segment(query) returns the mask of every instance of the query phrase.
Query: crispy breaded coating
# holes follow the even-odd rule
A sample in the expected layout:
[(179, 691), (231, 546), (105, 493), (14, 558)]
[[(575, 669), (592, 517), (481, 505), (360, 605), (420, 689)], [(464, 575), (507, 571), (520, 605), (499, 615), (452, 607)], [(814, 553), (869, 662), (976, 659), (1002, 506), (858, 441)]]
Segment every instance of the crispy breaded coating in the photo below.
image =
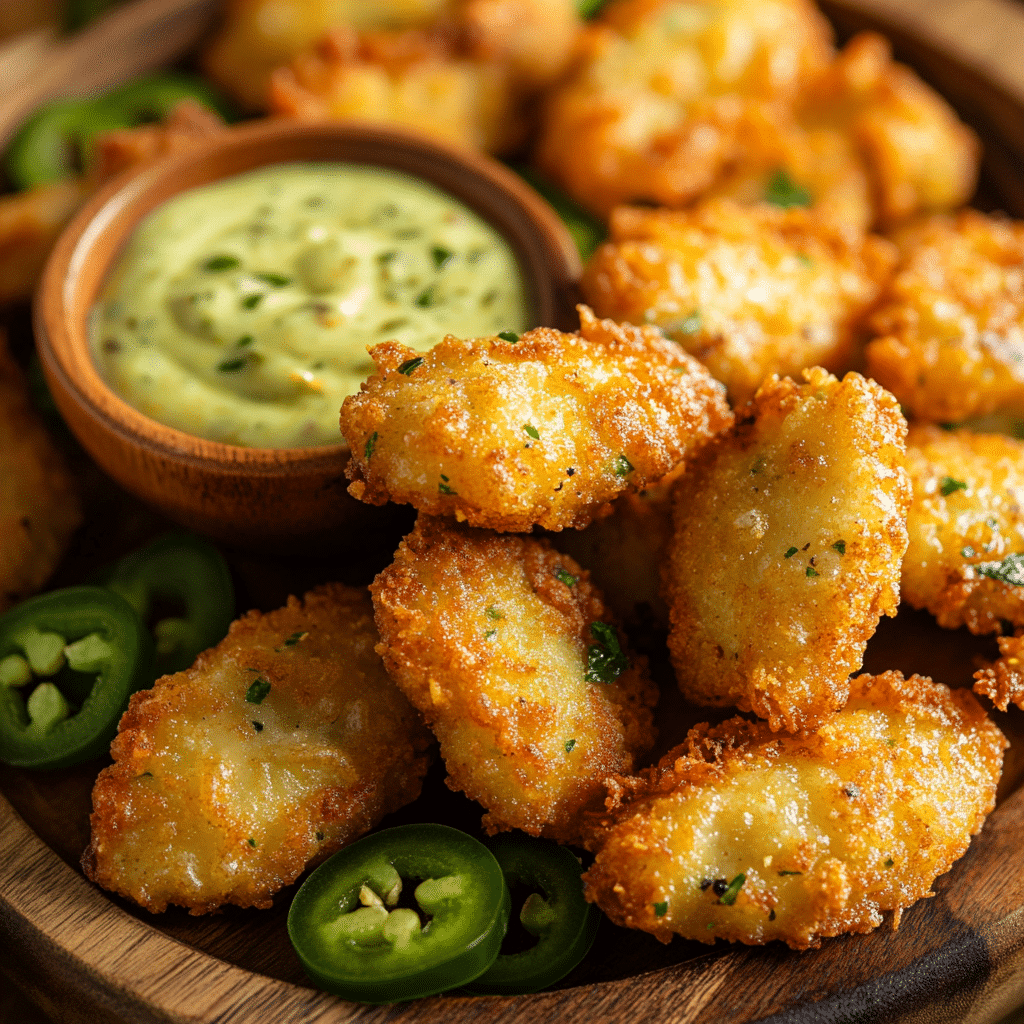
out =
[(662, 581), (671, 612), (669, 645), (680, 688), (689, 700), (705, 705), (734, 706), (767, 719), (773, 729), (809, 730), (828, 720), (847, 700), (850, 673), (860, 667), (864, 650), (882, 614), (896, 615), (900, 566), (907, 544), (906, 518), (911, 499), (910, 481), (903, 466), (906, 426), (895, 399), (876, 384), (852, 372), (840, 382), (820, 368), (804, 371), (805, 385), (773, 378), (766, 382), (734, 429), (708, 446), (684, 473), (675, 490), (675, 531)]
[(998, 709), (1006, 711), (1010, 702), (1024, 710), (1024, 632), (1007, 638), (1000, 635), (997, 639), (1000, 656), (993, 662), (974, 673), (974, 692), (989, 697)]
[(415, 28), (399, 32), (359, 33), (348, 27), (337, 28), (271, 75), (269, 101), (272, 114), (306, 120), (354, 118), (415, 128), (452, 143), (478, 150), (501, 153), (515, 148), (522, 140), (527, 126), (518, 111), (515, 92), (509, 72), (501, 63), (465, 56), (451, 32)]
[(428, 763), (430, 737), (419, 716), (388, 677), (374, 648), (378, 638), (367, 591), (328, 583), (270, 613), (251, 612), (234, 622), (226, 639), (200, 656), (193, 668), (159, 679), (153, 689), (134, 694), (111, 748), (114, 764), (100, 773), (93, 792), (92, 840), (83, 857), (83, 869), (91, 880), (157, 913), (174, 903), (201, 915), (222, 906), (270, 907), (274, 893), (294, 881), (305, 868), (359, 837), (391, 812), (417, 798)]
[(867, 372), (895, 394), (915, 417), (934, 422), (954, 422), (996, 411), (1024, 412), (1024, 223), (967, 209), (952, 217), (935, 216), (893, 236), (901, 251), (901, 264), (880, 307), (869, 322), (876, 338), (867, 347)]
[(4, 336), (0, 331), (0, 612), (40, 589), (56, 568), (81, 520), (82, 513), (76, 484), (40, 419), (32, 407), (24, 376), (7, 349)]
[(522, 145), (529, 127), (529, 107), (537, 92), (558, 78), (567, 66), (581, 25), (573, 0), (463, 0), (446, 19), (416, 28), (364, 31), (341, 23), (270, 76), (269, 99), (271, 113), (306, 119), (349, 117), (410, 126), (466, 147), (493, 152), (509, 152)]
[(581, 528), (608, 511), (607, 502), (656, 481), (733, 420), (722, 388), (700, 364), (653, 328), (634, 328), (596, 319), (587, 307), (580, 306), (581, 330), (573, 335), (539, 327), (512, 341), (497, 337), (463, 341), (451, 336), (423, 355), (392, 341), (370, 350), (379, 370), (363, 384), (361, 393), (346, 398), (341, 411), (341, 431), (352, 451), (347, 471), (352, 495), (370, 504), (407, 503), (430, 515), (451, 515), (472, 525), (520, 533), (539, 525), (547, 529)]
[(606, 778), (630, 770), (636, 756), (654, 745), (652, 711), (658, 692), (647, 676), (646, 660), (629, 652), (626, 642), (585, 571), (544, 541), (481, 531), (420, 515), (413, 532), (402, 542), (391, 565), (370, 586), (382, 641), (378, 648), (393, 679), (422, 714), (439, 740), (451, 787), (480, 802), (487, 811), (482, 823), (490, 833), (513, 828), (565, 842), (578, 841), (583, 810), (600, 808)]
[(1003, 623), (1024, 628), (1024, 469), (1024, 442), (1002, 435), (977, 434), (965, 428), (949, 431), (930, 425), (913, 424), (908, 435), (907, 464), (913, 487), (913, 502), (908, 519), (909, 545), (903, 566), (901, 588), (903, 599), (915, 608), (927, 608), (944, 628), (966, 627), (974, 634), (1003, 632)]
[(849, 704), (833, 719), (803, 738), (773, 733), (765, 723), (733, 718), (715, 727), (699, 726), (654, 768), (613, 788), (604, 827), (589, 839), (598, 856), (584, 876), (586, 896), (618, 924), (647, 931), (664, 943), (675, 935), (710, 944), (719, 938), (753, 945), (778, 939), (799, 950), (820, 944), (821, 938), (878, 928), (884, 911), (895, 911), (895, 923), (963, 853), (994, 805), (1006, 740), (967, 690), (952, 691), (923, 677), (889, 673), (853, 679)]
[(727, 0), (719, 3), (664, 0), (623, 0), (609, 5), (581, 40), (582, 61), (570, 81), (547, 98), (541, 137), (535, 155), (538, 165), (580, 202), (602, 216), (619, 204), (642, 200), (669, 206), (685, 205), (710, 186), (739, 156), (755, 122), (774, 119), (776, 109), (784, 111), (801, 89), (821, 73), (832, 56), (830, 27), (812, 3), (802, 0)]
[(715, 377), (725, 383), (735, 406), (746, 403), (769, 374), (792, 375), (809, 366), (820, 365), (835, 373), (848, 369), (859, 325), (877, 298), (895, 260), (895, 251), (887, 241), (832, 225), (799, 208), (782, 209), (764, 204), (746, 207), (722, 199), (700, 204), (686, 212), (620, 207), (611, 215), (610, 240), (599, 248), (586, 267), (581, 283), (584, 297), (598, 315), (632, 323), (652, 323), (706, 365)]
[(652, 624), (668, 629), (668, 608), (660, 593), (660, 573), (673, 532), (672, 507), (672, 487), (686, 466), (681, 465), (661, 480), (635, 493), (627, 493), (616, 499), (608, 516), (597, 520), (582, 530), (564, 530), (552, 539), (556, 547), (573, 557), (590, 575), (591, 581), (600, 589), (605, 601), (619, 619), (628, 624)]
[(836, 131), (850, 139), (868, 175), (875, 208), (873, 222), (887, 227), (915, 215), (950, 210), (965, 204), (974, 192), (981, 150), (979, 139), (958, 117), (946, 101), (906, 66), (892, 60), (891, 43), (882, 35), (865, 31), (852, 38), (820, 79), (805, 91), (798, 106), (798, 120), (809, 131)]
[(452, 7), (452, 0), (230, 0), (225, 6), (224, 21), (202, 55), (204, 71), (221, 88), (247, 109), (255, 111), (267, 109), (270, 74), (274, 69), (285, 64), (335, 26), (350, 26), (357, 30), (416, 27), (428, 24), (445, 14)]

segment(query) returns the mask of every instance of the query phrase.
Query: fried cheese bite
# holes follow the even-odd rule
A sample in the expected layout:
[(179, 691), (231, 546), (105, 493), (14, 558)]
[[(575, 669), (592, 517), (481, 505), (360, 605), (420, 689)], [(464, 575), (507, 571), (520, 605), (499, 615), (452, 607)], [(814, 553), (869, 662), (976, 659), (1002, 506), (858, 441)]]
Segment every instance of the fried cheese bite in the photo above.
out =
[(869, 321), (875, 337), (866, 348), (867, 372), (895, 394), (902, 404), (917, 418), (933, 422), (955, 422), (997, 411), (1024, 411), (1024, 223), (967, 209), (952, 217), (935, 216), (894, 235), (901, 252), (901, 263), (878, 310)]
[(346, 398), (341, 411), (341, 431), (352, 452), (347, 471), (352, 495), (369, 504), (406, 503), (429, 515), (447, 515), (502, 532), (526, 532), (536, 524), (548, 529), (581, 528), (608, 511), (608, 503), (623, 492), (640, 490), (661, 477), (733, 420), (722, 388), (700, 364), (653, 328), (636, 328), (595, 318), (587, 307), (580, 306), (581, 330), (573, 335), (542, 327), (523, 334), (463, 341), (451, 336), (423, 355), (392, 341), (370, 350), (379, 370), (363, 384), (361, 393)]
[(860, 667), (864, 649), (882, 614), (896, 615), (900, 566), (907, 544), (906, 518), (911, 499), (910, 481), (903, 466), (906, 425), (894, 398), (873, 382), (851, 372), (841, 382), (820, 368), (804, 371), (805, 384), (773, 378), (766, 382), (733, 430), (709, 445), (685, 471), (675, 490), (675, 530), (663, 576), (663, 589), (671, 614), (670, 650), (681, 692), (699, 705), (734, 706), (767, 719), (773, 729), (796, 731), (818, 727), (847, 702), (850, 673)]
[(616, 205), (642, 200), (665, 206), (683, 206), (713, 184), (737, 158), (754, 123), (774, 120), (777, 111), (786, 111), (801, 89), (821, 74), (832, 57), (831, 30), (821, 14), (809, 0), (728, 0), (718, 3), (669, 0), (621, 0), (606, 7), (599, 19), (588, 27), (581, 43), (582, 60), (570, 80), (547, 97), (536, 158), (539, 167), (584, 206), (604, 216)]
[(835, 373), (849, 368), (859, 326), (877, 298), (896, 258), (889, 242), (832, 225), (799, 208), (784, 209), (764, 204), (748, 207), (722, 200), (703, 203), (686, 212), (620, 207), (611, 215), (610, 240), (599, 248), (586, 267), (581, 283), (584, 297), (598, 315), (632, 323), (652, 323), (699, 360), (725, 385), (735, 406), (746, 403), (769, 374), (794, 375), (807, 366), (820, 365)]
[(464, 0), (445, 19), (424, 27), (360, 32), (352, 25), (336, 25), (321, 39), (271, 74), (269, 89), (270, 112), (305, 119), (348, 117), (406, 125), (469, 148), (497, 153), (511, 151), (522, 145), (530, 125), (529, 109), (536, 94), (561, 75), (570, 59), (581, 24), (573, 0)]
[(778, 939), (799, 950), (818, 945), (823, 937), (871, 931), (881, 924), (883, 911), (894, 911), (895, 923), (963, 853), (993, 807), (1006, 741), (968, 690), (951, 690), (926, 678), (891, 672), (852, 680), (850, 701), (834, 719), (802, 738), (771, 732), (766, 723), (734, 718), (714, 727), (698, 726), (654, 768), (613, 787), (608, 813), (588, 842), (598, 856), (584, 876), (586, 896), (619, 925), (644, 930), (666, 943), (675, 935), (710, 944), (719, 938), (754, 945)]
[(100, 773), (93, 792), (92, 837), (82, 867), (90, 879), (156, 913), (175, 903), (201, 915), (226, 904), (267, 908), (278, 890), (294, 881), (305, 868), (351, 842), (419, 794), (431, 739), (419, 716), (388, 677), (374, 648), (378, 638), (367, 591), (328, 583), (270, 613), (251, 612), (234, 622), (226, 639), (200, 656), (193, 668), (159, 679), (153, 689), (134, 694), (111, 748), (114, 764)]
[(83, 516), (76, 484), (63, 459), (32, 406), (24, 376), (7, 349), (4, 336), (0, 331), (0, 612), (40, 589), (56, 568)]
[(974, 672), (974, 693), (986, 695), (1001, 711), (1006, 711), (1011, 702), (1024, 710), (1024, 632), (1013, 636), (997, 638), (999, 657), (993, 662)]
[(645, 658), (632, 655), (588, 575), (570, 558), (555, 551), (546, 541), (481, 531), (420, 515), (413, 532), (402, 542), (391, 565), (370, 586), (382, 641), (378, 648), (391, 675), (437, 736), (449, 775), (447, 785), (478, 801), (487, 811), (482, 824), (491, 833), (514, 828), (564, 842), (578, 841), (583, 810), (600, 808), (606, 779), (632, 768), (636, 756), (652, 747), (655, 735), (651, 714), (658, 692), (647, 675)]
[(1014, 627), (1024, 627), (1024, 442), (998, 434), (977, 434), (965, 428), (949, 431), (930, 425), (913, 424), (907, 438), (907, 464), (913, 487), (913, 501), (908, 519), (909, 545), (903, 564), (901, 590), (903, 599), (913, 607), (927, 609), (945, 629), (966, 626), (973, 634), (999, 633)]

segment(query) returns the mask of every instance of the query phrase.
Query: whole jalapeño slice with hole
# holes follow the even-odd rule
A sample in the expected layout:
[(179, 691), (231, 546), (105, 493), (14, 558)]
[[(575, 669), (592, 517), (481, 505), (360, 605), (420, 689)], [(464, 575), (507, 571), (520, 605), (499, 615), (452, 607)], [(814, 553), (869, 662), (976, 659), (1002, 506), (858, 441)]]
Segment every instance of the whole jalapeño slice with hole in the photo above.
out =
[(501, 866), (508, 887), (513, 895), (526, 894), (520, 905), (512, 908), (523, 928), (519, 944), (525, 947), (513, 952), (502, 951), (487, 972), (465, 987), (470, 993), (484, 995), (512, 995), (540, 991), (565, 977), (585, 956), (594, 942), (602, 915), (597, 907), (583, 899), (582, 865), (569, 849), (551, 842), (513, 834), (503, 834), (489, 841), (488, 845)]
[(510, 901), (501, 867), (486, 846), (456, 829), (438, 824), (411, 824), (377, 832), (336, 853), (310, 875), (292, 901), (287, 924), (290, 939), (308, 975), (320, 988), (353, 1001), (380, 1004), (409, 1000), (465, 985), (485, 972), (498, 955), (507, 927)]

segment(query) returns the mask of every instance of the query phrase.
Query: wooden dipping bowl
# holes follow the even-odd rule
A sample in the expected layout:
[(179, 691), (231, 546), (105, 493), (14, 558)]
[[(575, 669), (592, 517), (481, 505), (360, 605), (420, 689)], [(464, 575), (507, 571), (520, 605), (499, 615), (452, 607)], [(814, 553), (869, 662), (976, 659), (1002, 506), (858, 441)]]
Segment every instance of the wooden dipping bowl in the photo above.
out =
[(499, 231), (513, 247), (524, 278), (531, 323), (573, 330), (579, 325), (571, 302), (581, 265), (575, 243), (555, 213), (521, 178), (489, 158), (451, 147), (411, 132), (351, 122), (306, 123), (276, 119), (228, 129), (199, 146), (131, 177), (117, 179), (90, 200), (60, 237), (47, 264), (36, 298), (34, 317), (37, 345), (46, 378), (62, 416), (87, 452), (118, 483), (177, 522), (229, 544), (265, 548), (344, 548), (360, 544), (388, 517), (348, 496), (344, 471), (350, 452), (340, 436), (338, 445), (282, 449), (251, 448), (208, 441), (154, 421), (125, 402), (103, 381), (90, 352), (87, 320), (108, 273), (135, 228), (149, 212), (182, 191), (275, 163), (343, 161), (391, 168), (432, 183), (463, 202)]
[[(589, 957), (553, 991), (515, 998), (437, 997), (395, 1007), (360, 1007), (311, 988), (286, 938), (284, 923), (289, 891), (269, 911), (238, 911), (196, 919), (177, 909), (151, 916), (89, 884), (76, 865), (88, 833), (89, 795), (98, 764), (47, 774), (0, 768), (0, 991), (14, 980), (61, 1024), (441, 1024), (761, 1024), (992, 1024), (1024, 1001), (1024, 714), (1013, 708), (994, 716), (1011, 741), (998, 806), (963, 857), (933, 885), (936, 896), (909, 908), (896, 932), (886, 924), (871, 934), (842, 936), (801, 954), (774, 942), (763, 948), (683, 942), (662, 946), (649, 936), (603, 924)], [(1014, 0), (821, 0), (840, 33), (876, 28), (893, 38), (897, 54), (939, 88), (983, 138), (986, 151), (977, 205), (1024, 218), (1024, 5)], [(937, 628), (930, 616), (903, 609), (896, 620), (884, 620), (866, 652), (865, 671), (921, 672), (951, 686), (970, 685), (974, 656), (991, 653), (991, 639)], [(91, 406), (70, 390), (60, 400), (66, 417), (78, 416), (97, 436), (95, 456), (102, 465), (108, 448), (130, 464), (197, 472), (198, 459), (127, 434), (105, 406)], [(228, 553), (254, 604), (272, 608), (289, 589), (301, 592), (302, 566), (275, 567), (264, 557)], [(481, 810), (446, 789), (437, 773), (428, 779), (424, 798), (386, 823), (425, 815), (472, 830)], [(667, 727), (657, 754), (682, 738), (676, 732), (707, 714), (685, 710), (669, 675), (660, 676)], [(68, 263), (76, 244), (65, 239), (62, 258), (71, 298), (94, 293), (105, 268)], [(56, 389), (67, 379), (52, 338), (43, 341), (47, 370)], [(142, 181), (109, 207), (111, 219), (130, 218)], [(574, 265), (561, 239), (549, 270), (571, 280)], [(39, 306), (40, 326), (47, 326), (61, 295), (49, 295)], [(353, 562), (351, 555), (316, 569), (316, 583)], [(165, 0), (193, 12), (206, 12), (207, 0)], [(280, 587), (256, 595), (253, 579), (267, 585), (276, 572)], [(63, 582), (80, 578), (78, 566), (62, 568)], [(259, 472), (247, 465), (244, 486), (250, 489)]]

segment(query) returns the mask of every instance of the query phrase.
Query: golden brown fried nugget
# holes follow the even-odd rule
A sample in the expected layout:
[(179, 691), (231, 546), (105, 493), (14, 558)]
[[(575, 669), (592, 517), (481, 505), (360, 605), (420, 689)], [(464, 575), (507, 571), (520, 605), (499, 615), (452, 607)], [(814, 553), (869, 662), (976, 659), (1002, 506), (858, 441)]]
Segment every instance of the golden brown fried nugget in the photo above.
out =
[(333, 26), (350, 26), (357, 30), (415, 27), (428, 24), (446, 13), (452, 5), (450, 0), (228, 0), (221, 27), (203, 54), (204, 69), (208, 76), (249, 110), (266, 110), (270, 75), (274, 69), (286, 63), (325, 34)]
[(664, 592), (671, 609), (670, 649), (681, 691), (697, 704), (738, 707), (768, 719), (773, 729), (801, 730), (818, 726), (845, 704), (850, 673), (861, 666), (864, 649), (882, 614), (896, 615), (900, 565), (907, 543), (906, 518), (911, 499), (910, 483), (903, 465), (906, 426), (895, 399), (876, 384), (852, 372), (840, 382), (820, 368), (804, 371), (804, 386), (787, 379), (767, 381), (733, 431), (714, 441), (684, 473), (675, 491), (675, 531), (663, 577)]
[(374, 648), (378, 638), (367, 591), (329, 583), (267, 615), (252, 611), (233, 623), (225, 641), (201, 655), (192, 669), (159, 679), (153, 689), (134, 695), (111, 748), (115, 763), (100, 774), (93, 792), (92, 840), (83, 857), (83, 868), (90, 879), (158, 913), (173, 902), (201, 915), (226, 904), (268, 908), (276, 891), (295, 880), (306, 867), (359, 837), (386, 815), (417, 797), (428, 762), (429, 735), (416, 712), (389, 679)]
[(512, 342), (499, 337), (463, 341), (450, 336), (423, 355), (392, 341), (370, 351), (379, 369), (341, 408), (341, 431), (353, 452), (347, 470), (352, 495), (370, 504), (407, 503), (430, 515), (452, 515), (475, 526), (523, 533), (536, 524), (552, 530), (584, 526), (607, 511), (607, 503), (625, 491), (638, 490), (659, 479), (732, 420), (723, 389), (700, 364), (653, 328), (634, 328), (596, 319), (588, 308), (580, 306), (581, 331), (572, 335), (541, 327)]
[(611, 216), (611, 240), (599, 248), (587, 266), (581, 282), (584, 297), (598, 315), (632, 323), (653, 323), (708, 367), (714, 376), (725, 383), (735, 405), (746, 403), (769, 374), (791, 375), (808, 366), (821, 365), (834, 372), (848, 369), (859, 325), (877, 298), (896, 258), (892, 245), (881, 239), (833, 226), (802, 209), (784, 209), (761, 204), (747, 208), (725, 200), (706, 202), (686, 212), (619, 207)]
[(587, 896), (618, 924), (647, 931), (666, 943), (676, 934), (708, 944), (719, 938), (753, 945), (779, 939), (798, 950), (819, 944), (822, 937), (868, 932), (882, 923), (882, 911), (895, 911), (895, 922), (961, 856), (993, 807), (1006, 740), (967, 690), (952, 691), (926, 678), (889, 673), (853, 679), (849, 704), (836, 717), (807, 737), (773, 734), (765, 723), (734, 718), (715, 727), (699, 726), (655, 767), (636, 779), (622, 779), (609, 802), (611, 813), (589, 843), (600, 852), (584, 878)]
[(406, 125), (473, 149), (504, 153), (522, 145), (529, 127), (528, 109), (536, 93), (560, 76), (570, 59), (580, 24), (573, 0), (464, 0), (445, 19), (424, 27), (360, 32), (352, 25), (335, 25), (331, 32), (272, 74), (268, 93), (271, 112), (306, 119), (348, 117)]
[(636, 493), (627, 493), (616, 499), (608, 516), (597, 520), (582, 530), (564, 530), (552, 539), (556, 547), (573, 557), (588, 573), (614, 614), (628, 624), (668, 626), (668, 608), (659, 592), (660, 573), (673, 532), (672, 509), (672, 488), (684, 468), (682, 464), (663, 479)]
[(903, 565), (901, 588), (903, 599), (916, 608), (927, 608), (944, 628), (965, 626), (974, 634), (1000, 632), (1005, 621), (1016, 627), (1024, 626), (1024, 442), (1001, 435), (975, 433), (966, 429), (947, 431), (934, 426), (914, 424), (909, 430), (906, 459), (913, 487), (913, 502), (908, 519), (909, 545)]
[(583, 809), (600, 807), (606, 779), (633, 764), (635, 756), (654, 745), (651, 711), (658, 693), (646, 675), (646, 660), (631, 654), (588, 576), (572, 559), (553, 550), (547, 542), (454, 526), (422, 515), (397, 551), (395, 561), (370, 586), (382, 641), (378, 648), (393, 679), (421, 712), (439, 740), (451, 788), (462, 791), (488, 809), (482, 823), (490, 833), (513, 828), (567, 842), (578, 840)]
[(41, 588), (57, 566), (81, 520), (81, 508), (75, 483), (37, 414), (32, 408), (24, 377), (7, 350), (4, 336), (0, 332), (0, 612)]
[(681, 3), (670, 0), (626, 0), (608, 6), (599, 21), (589, 27), (581, 43), (582, 61), (571, 79), (547, 98), (536, 159), (540, 167), (581, 203), (602, 215), (621, 203), (643, 200), (669, 206), (684, 205), (712, 185), (737, 158), (759, 122), (769, 123), (785, 112), (797, 93), (824, 70), (832, 56), (830, 28), (812, 3), (801, 0), (728, 0), (718, 3)]
[(876, 337), (867, 347), (867, 372), (890, 390), (918, 418), (936, 422), (954, 422), (1000, 410), (1024, 412), (1024, 223), (965, 209), (954, 217), (933, 217), (894, 236), (903, 257), (881, 306), (869, 323)]
[(1024, 710), (1024, 633), (1009, 637), (997, 637), (1000, 658), (974, 673), (975, 683), (973, 687), (974, 692), (988, 696), (1000, 710), (1005, 711), (1011, 702)]

